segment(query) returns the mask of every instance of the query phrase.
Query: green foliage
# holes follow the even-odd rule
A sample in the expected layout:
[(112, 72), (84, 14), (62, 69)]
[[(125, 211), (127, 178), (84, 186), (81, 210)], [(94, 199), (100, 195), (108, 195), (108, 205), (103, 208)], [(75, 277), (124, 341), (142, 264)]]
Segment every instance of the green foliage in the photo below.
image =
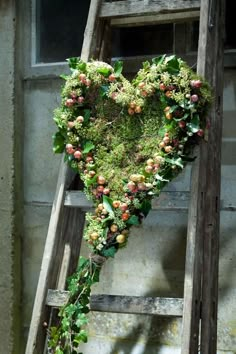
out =
[(119, 77), (121, 74), (123, 70), (123, 62), (121, 61), (116, 61), (114, 65), (114, 73), (116, 77)]
[[(211, 93), (208, 84), (200, 78), (180, 59), (175, 56), (162, 55), (144, 64), (131, 83), (122, 76), (123, 63), (118, 60), (113, 67), (103, 62), (91, 61), (86, 63), (77, 58), (68, 59), (72, 74), (64, 77), (65, 84), (62, 90), (62, 100), (61, 107), (55, 110), (54, 120), (59, 130), (54, 136), (53, 150), (58, 153), (65, 152), (65, 161), (77, 172), (84, 183), (86, 196), (94, 202), (95, 211), (86, 215), (87, 222), (84, 237), (91, 251), (91, 258), (80, 257), (77, 270), (68, 280), (68, 288), (70, 295), (68, 302), (59, 312), (60, 322), (58, 327), (50, 327), (48, 347), (51, 354), (71, 354), (78, 353), (80, 344), (87, 341), (87, 333), (85, 327), (88, 321), (89, 303), (92, 284), (98, 282), (102, 263), (109, 257), (114, 257), (118, 249), (125, 247), (128, 241), (130, 229), (134, 225), (140, 225), (143, 217), (148, 215), (151, 208), (151, 200), (154, 195), (158, 196), (165, 185), (175, 177), (184, 167), (187, 161), (192, 161), (191, 147), (196, 144), (205, 127), (207, 112), (211, 97)], [(198, 79), (198, 85), (194, 84)]]
[(77, 67), (77, 65), (79, 61), (78, 57), (72, 57), (65, 60), (68, 62), (70, 68), (72, 69), (76, 69)]
[(64, 150), (65, 145), (64, 144), (65, 140), (63, 135), (62, 135), (60, 131), (58, 131), (53, 137), (53, 149), (54, 153), (62, 153)]

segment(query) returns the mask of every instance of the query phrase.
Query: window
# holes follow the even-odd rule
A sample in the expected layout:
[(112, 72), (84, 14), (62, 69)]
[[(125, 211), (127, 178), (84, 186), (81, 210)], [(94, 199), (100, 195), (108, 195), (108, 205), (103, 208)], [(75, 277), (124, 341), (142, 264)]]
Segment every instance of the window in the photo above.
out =
[(81, 51), (83, 40), (83, 34), (85, 29), (90, 2), (90, 0), (72, 0), (68, 1), (64, 0), (36, 0), (36, 59), (36, 63), (64, 62), (66, 58), (79, 55)]
[(120, 28), (114, 28), (112, 32), (113, 44), (112, 52), (114, 57), (125, 57), (145, 55), (154, 55), (158, 53), (171, 53), (173, 50), (173, 24), (165, 24), (163, 25), (147, 26)]

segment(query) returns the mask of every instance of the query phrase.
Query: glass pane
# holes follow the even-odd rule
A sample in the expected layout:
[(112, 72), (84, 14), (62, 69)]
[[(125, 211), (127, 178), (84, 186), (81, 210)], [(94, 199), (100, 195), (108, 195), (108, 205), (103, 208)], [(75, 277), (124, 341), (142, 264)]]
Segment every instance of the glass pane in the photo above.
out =
[(129, 28), (114, 28), (112, 32), (112, 44), (113, 42), (112, 53), (113, 57), (126, 57), (140, 55), (153, 55), (163, 53), (171, 53), (173, 50), (173, 24), (163, 24), (165, 25), (145, 26)]
[(226, 3), (226, 28), (225, 45), (225, 49), (236, 49), (236, 44), (235, 25), (235, 20), (236, 2), (233, 0), (227, 0)]
[(37, 52), (36, 59), (37, 63), (44, 63), (65, 61), (66, 58), (73, 56), (79, 56), (82, 48), (84, 30), (86, 25), (87, 18), (90, 2), (90, 0), (72, 0), (68, 1), (64, 0), (37, 0), (37, 7), (36, 22)]

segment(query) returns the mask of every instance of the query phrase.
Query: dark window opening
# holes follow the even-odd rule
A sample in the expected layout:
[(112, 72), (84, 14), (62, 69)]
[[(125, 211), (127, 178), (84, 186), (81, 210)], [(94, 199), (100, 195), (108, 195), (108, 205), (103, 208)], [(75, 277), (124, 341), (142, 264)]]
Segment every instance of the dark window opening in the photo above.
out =
[(132, 56), (153, 55), (163, 53), (171, 53), (173, 50), (173, 24), (163, 24), (165, 25), (148, 26), (144, 26), (129, 28), (131, 27), (123, 28), (113, 28), (112, 33), (112, 57), (128, 57)]
[(88, 10), (89, 10), (90, 0), (70, 0), (69, 2), (64, 0), (41, 0), (37, 2), (36, 31), (36, 39), (37, 37), (36, 46), (37, 47), (36, 54), (36, 62), (39, 63), (60, 62), (65, 61), (66, 58), (74, 56), (79, 56), (81, 52), (83, 40), (83, 36), (87, 20)]
[(226, 17), (225, 21), (226, 25), (225, 42), (225, 49), (236, 49), (236, 44), (235, 25), (235, 21), (234, 17), (236, 9), (236, 2), (233, 0), (227, 0), (226, 3)]

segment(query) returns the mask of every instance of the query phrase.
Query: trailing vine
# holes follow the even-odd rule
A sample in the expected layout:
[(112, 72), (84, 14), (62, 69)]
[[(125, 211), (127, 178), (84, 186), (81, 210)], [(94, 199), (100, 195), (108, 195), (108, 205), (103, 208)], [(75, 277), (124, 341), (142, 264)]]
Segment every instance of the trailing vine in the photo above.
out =
[(65, 153), (65, 161), (77, 172), (84, 183), (84, 190), (88, 198), (93, 201), (95, 211), (86, 215), (87, 225), (83, 236), (92, 252), (89, 259), (80, 257), (77, 271), (68, 279), (69, 300), (59, 313), (60, 320), (58, 326), (49, 328), (48, 353), (69, 354), (80, 353), (80, 343), (87, 341), (86, 326), (91, 286), (98, 281), (101, 266), (108, 257), (113, 257), (118, 250), (127, 245), (131, 225), (139, 225), (150, 210), (153, 196), (158, 196), (165, 185), (182, 171), (187, 162), (191, 160), (191, 149), (204, 134), (207, 122), (206, 117), (211, 97), (211, 93), (208, 84), (194, 73), (179, 57), (163, 55), (144, 64), (131, 83), (122, 74), (122, 63), (118, 61), (113, 67), (103, 62), (93, 61), (86, 63), (77, 58), (68, 59), (72, 75), (64, 76), (65, 82), (62, 91), (62, 104), (55, 112), (54, 117), (58, 130), (54, 137), (54, 153)]

